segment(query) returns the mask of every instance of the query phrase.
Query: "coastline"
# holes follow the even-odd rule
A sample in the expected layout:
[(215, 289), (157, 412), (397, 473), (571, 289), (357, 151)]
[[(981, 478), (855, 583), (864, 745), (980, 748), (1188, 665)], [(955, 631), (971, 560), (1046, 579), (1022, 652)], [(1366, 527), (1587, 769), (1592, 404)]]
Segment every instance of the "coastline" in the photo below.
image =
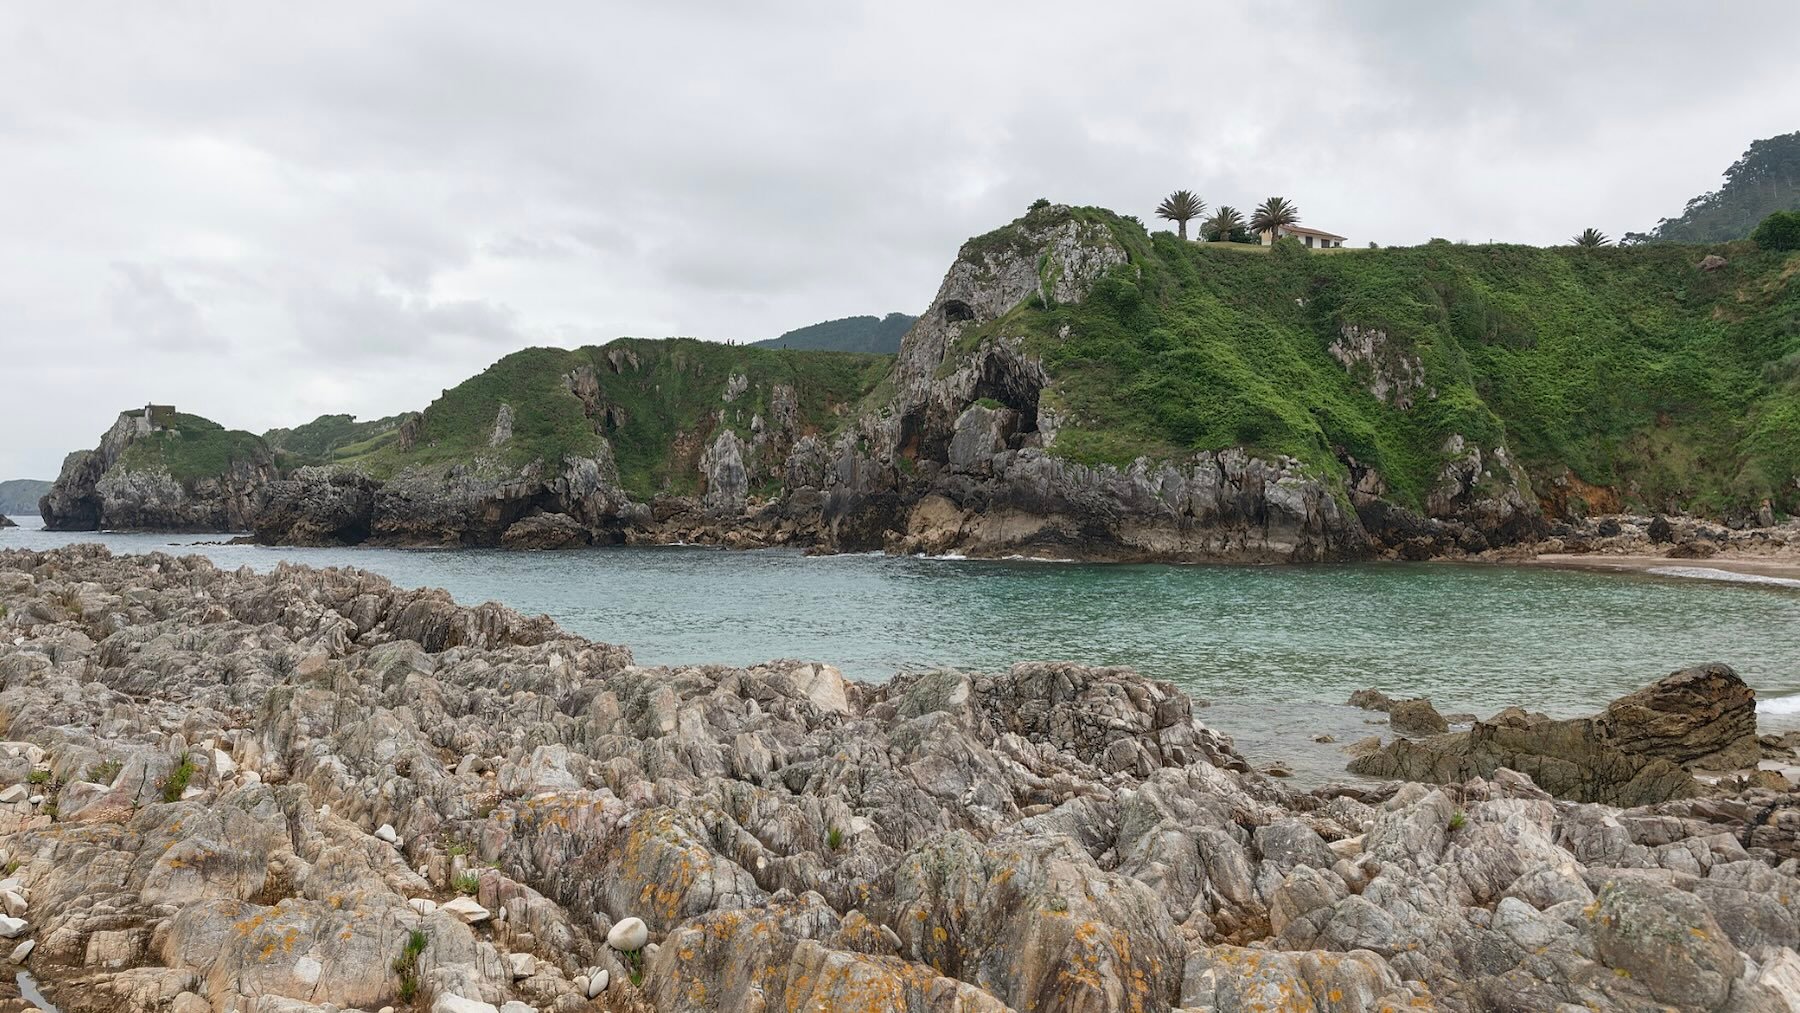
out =
[[(1800, 581), (1800, 554), (1760, 555), (1733, 555), (1721, 554), (1702, 559), (1672, 557), (1666, 554), (1605, 554), (1545, 553), (1534, 556), (1505, 560), (1504, 564), (1602, 572), (1655, 573), (1662, 569), (1711, 570), (1732, 574)], [(1693, 574), (1671, 574), (1671, 576), (1693, 576)]]

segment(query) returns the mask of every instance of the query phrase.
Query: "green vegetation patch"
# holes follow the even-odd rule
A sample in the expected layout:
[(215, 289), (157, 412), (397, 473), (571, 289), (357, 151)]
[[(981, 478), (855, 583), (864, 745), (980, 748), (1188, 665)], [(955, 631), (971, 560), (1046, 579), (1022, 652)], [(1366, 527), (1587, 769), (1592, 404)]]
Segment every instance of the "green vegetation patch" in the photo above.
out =
[(284, 466), (327, 463), (342, 454), (349, 456), (365, 453), (395, 438), (399, 426), (414, 416), (412, 412), (367, 422), (357, 422), (354, 416), (341, 414), (321, 416), (309, 423), (289, 429), (273, 429), (262, 437)]
[(147, 434), (134, 440), (121, 455), (120, 464), (126, 471), (165, 471), (177, 481), (185, 484), (226, 475), (235, 464), (261, 465), (270, 462), (268, 447), (260, 437), (244, 431), (226, 429), (217, 423), (199, 416), (177, 413), (172, 428)]
[[(766, 428), (775, 426), (775, 392), (778, 385), (794, 389), (799, 433), (830, 435), (851, 420), (854, 407), (885, 374), (891, 359), (880, 356), (766, 349), (685, 339), (627, 339), (575, 350), (534, 348), (509, 355), (487, 370), (446, 392), (420, 415), (411, 441), (389, 440), (358, 455), (342, 449), (339, 458), (384, 477), (404, 468), (431, 468), (483, 460), (512, 470), (538, 461), (557, 468), (566, 457), (594, 457), (604, 440), (610, 444), (624, 488), (637, 499), (698, 491), (698, 459), (722, 429), (733, 429), (746, 443), (752, 439), (752, 420), (760, 415)], [(503, 403), (512, 409), (511, 436), (496, 447), (491, 442)], [(727, 402), (725, 395), (733, 376), (741, 377), (742, 390)]]
[[(1078, 305), (1043, 307), (1033, 298), (1001, 320), (960, 336), (963, 351), (991, 335), (1023, 335), (1055, 379), (1044, 393), (1069, 419), (1056, 439), (1055, 452), (1086, 462), (1124, 464), (1140, 454), (1158, 458), (1243, 445), (1262, 455), (1287, 454), (1327, 474), (1342, 474), (1345, 455), (1380, 470), (1397, 501), (1419, 505), (1436, 480), (1452, 435), (1488, 451), (1504, 442), (1544, 488), (1565, 466), (1583, 481), (1614, 490), (1627, 505), (1680, 506), (1709, 511), (1752, 506), (1768, 496), (1793, 509), (1800, 453), (1800, 258), (1739, 243), (1713, 247), (1666, 245), (1587, 249), (1437, 243), (1326, 256), (1280, 243), (1264, 257), (1145, 232), (1133, 222), (1094, 209), (1076, 209), (1087, 221), (1102, 215), (1131, 256)], [(1376, 371), (1399, 377), (1415, 359), (1424, 379), (1404, 409), (1369, 392)], [(1329, 349), (1351, 327), (1380, 334), (1373, 362), (1339, 363)], [(1726, 257), (1726, 267), (1703, 271), (1698, 263), (1710, 253)], [(984, 236), (985, 247), (1002, 248), (1015, 237)]]

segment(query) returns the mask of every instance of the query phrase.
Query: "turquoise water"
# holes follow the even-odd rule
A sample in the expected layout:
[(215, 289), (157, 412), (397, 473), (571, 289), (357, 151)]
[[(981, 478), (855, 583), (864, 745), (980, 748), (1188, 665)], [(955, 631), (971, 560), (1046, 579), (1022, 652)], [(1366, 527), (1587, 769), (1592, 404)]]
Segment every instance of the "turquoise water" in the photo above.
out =
[(118, 552), (197, 551), (228, 567), (270, 568), (279, 560), (365, 567), (404, 585), (442, 586), (465, 604), (494, 599), (527, 613), (547, 613), (572, 632), (630, 646), (640, 664), (741, 663), (784, 657), (828, 661), (857, 679), (884, 679), (899, 670), (940, 665), (992, 671), (1027, 658), (1130, 665), (1212, 702), (1201, 718), (1253, 743), (1288, 736), (1370, 734), (1365, 713), (1339, 707), (1352, 689), (1373, 685), (1395, 695), (1429, 694), (1442, 710), (1485, 714), (1514, 703), (1561, 715), (1583, 713), (1680, 667), (1720, 659), (1735, 666), (1765, 699), (1800, 693), (1800, 588), (1642, 575), (1441, 563), (1262, 568), (945, 560), (878, 556), (810, 557), (787, 551), (734, 552), (699, 548), (622, 548), (546, 553), (475, 550), (313, 549), (199, 544), (196, 536), (57, 534), (23, 528), (0, 530), (0, 546), (42, 547), (98, 539)]

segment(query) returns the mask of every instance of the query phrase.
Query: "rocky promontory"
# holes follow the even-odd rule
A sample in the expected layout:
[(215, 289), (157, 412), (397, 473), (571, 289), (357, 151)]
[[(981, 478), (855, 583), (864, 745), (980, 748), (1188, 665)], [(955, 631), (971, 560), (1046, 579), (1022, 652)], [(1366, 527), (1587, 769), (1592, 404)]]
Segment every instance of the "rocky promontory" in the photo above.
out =
[[(1795, 277), (1778, 256), (1733, 250), (1727, 267), (1701, 271), (1692, 250), (1635, 248), (1598, 254), (1444, 244), (1316, 257), (1282, 244), (1269, 250), (1181, 242), (1108, 211), (1042, 203), (1009, 225), (966, 242), (894, 357), (773, 350), (678, 339), (515, 352), (418, 412), (363, 424), (335, 415), (234, 448), (217, 438), (197, 455), (190, 425), (172, 437), (129, 412), (95, 451), (72, 456), (42, 508), (51, 529), (113, 527), (248, 530), (265, 543), (501, 546), (526, 549), (660, 542), (1125, 560), (1271, 562), (1504, 556), (1612, 545), (1626, 526), (1700, 516), (1728, 531), (1772, 530), (1800, 510), (1800, 435), (1777, 422), (1795, 411), (1794, 390), (1758, 335), (1784, 325)], [(1705, 555), (1717, 539), (1643, 530), (1644, 542)], [(1649, 305), (1663, 322), (1653, 335), (1629, 323)]]
[[(1800, 1001), (1800, 811), (1787, 788), (1719, 789), (1638, 808), (1557, 799), (1511, 768), (1440, 785), (1368, 781), (1301, 792), (1252, 772), (1177, 689), (1122, 669), (1039, 662), (989, 674), (937, 671), (859, 685), (819, 662), (778, 661), (747, 667), (638, 667), (627, 649), (585, 640), (492, 603), (472, 608), (353, 569), (220, 570), (201, 557), (123, 557), (87, 545), (48, 552), (0, 551), (0, 936), (63, 1011), (521, 1013), (525, 1010), (1322, 1010), (1785, 1009)], [(1682, 738), (1654, 718), (1656, 695), (1632, 719)], [(1689, 745), (1738, 742), (1735, 724)]]

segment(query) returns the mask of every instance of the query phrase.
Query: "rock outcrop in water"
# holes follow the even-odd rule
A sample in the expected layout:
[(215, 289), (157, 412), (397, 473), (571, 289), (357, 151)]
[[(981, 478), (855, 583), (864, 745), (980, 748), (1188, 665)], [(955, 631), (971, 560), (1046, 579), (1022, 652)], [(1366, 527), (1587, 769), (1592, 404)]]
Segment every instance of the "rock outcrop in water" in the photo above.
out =
[(38, 506), (48, 530), (146, 530), (199, 532), (229, 532), (249, 530), (261, 490), (278, 476), (273, 455), (261, 441), (247, 433), (233, 433), (205, 419), (176, 413), (173, 408), (154, 406), (122, 413), (94, 450), (74, 452), (65, 460), (62, 471)]
[(1754, 767), (1763, 755), (1758, 741), (1754, 693), (1728, 665), (1714, 664), (1677, 671), (1648, 687), (1612, 702), (1601, 715), (1560, 721), (1512, 707), (1488, 721), (1476, 721), (1469, 731), (1443, 734), (1443, 723), (1402, 725), (1397, 703), (1391, 711), (1395, 731), (1416, 738), (1397, 738), (1378, 751), (1352, 759), (1348, 770), (1365, 776), (1442, 783), (1494, 776), (1502, 767), (1524, 772), (1551, 794), (1572, 800), (1632, 806), (1698, 796), (1704, 789), (1689, 770), (1722, 772)]
[(1630, 809), (1558, 801), (1512, 770), (1440, 788), (1406, 782), (1296, 792), (1251, 772), (1174, 689), (1124, 670), (1030, 663), (1000, 674), (927, 673), (862, 686), (815, 662), (660, 669), (493, 604), (470, 608), (354, 570), (221, 571), (200, 557), (112, 557), (102, 548), (0, 553), (0, 838), (2, 935), (34, 944), (20, 958), (66, 1012), (244, 1010), (271, 1013), (397, 1007), (436, 1011), (861, 1009), (1098, 1011), (1653, 1008), (1771, 1011), (1800, 1000), (1799, 796), (1762, 790)]

